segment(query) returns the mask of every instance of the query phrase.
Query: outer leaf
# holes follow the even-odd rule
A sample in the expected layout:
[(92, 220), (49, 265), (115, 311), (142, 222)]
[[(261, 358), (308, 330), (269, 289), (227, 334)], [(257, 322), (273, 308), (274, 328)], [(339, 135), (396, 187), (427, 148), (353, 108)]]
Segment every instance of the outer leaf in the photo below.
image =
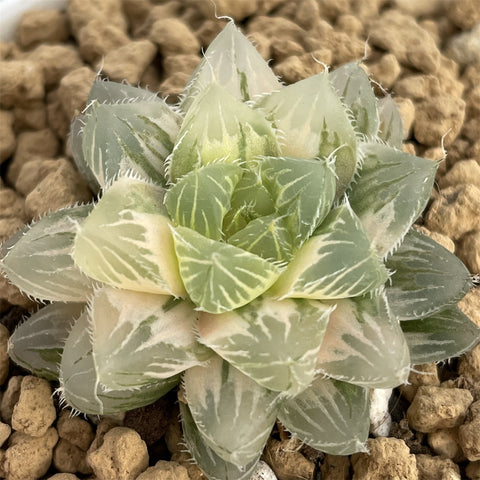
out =
[(313, 160), (288, 157), (264, 157), (259, 165), (262, 182), (274, 200), (276, 209), (280, 215), (284, 215), (296, 247), (298, 247), (308, 238), (327, 215), (333, 203), (336, 185), (335, 174), (331, 167), (326, 161), (317, 159)]
[(385, 256), (399, 243), (414, 221), (424, 209), (429, 198), (432, 188), (437, 167), (437, 163), (407, 154), (384, 145), (371, 143), (362, 145), (365, 157), (360, 174), (349, 195), (349, 200), (353, 209), (360, 219), (370, 240), (380, 256)]
[(75, 266), (71, 256), (76, 230), (79, 222), (83, 222), (91, 210), (93, 205), (82, 206), (62, 209), (40, 220), (24, 233), (14, 237), (2, 245), (0, 252), (1, 268), (12, 282), (27, 294), (40, 299), (52, 301), (64, 301), (80, 302), (85, 301), (92, 290), (92, 281)]
[(178, 136), (170, 161), (169, 169), (170, 179), (174, 181), (198, 167), (219, 161), (223, 163), (230, 163), (240, 161), (241, 164), (249, 162), (257, 155), (274, 155), (278, 154), (277, 140), (272, 126), (263, 116), (260, 111), (252, 109), (246, 104), (235, 98), (217, 83), (211, 83), (197, 98), (187, 113)]
[(372, 249), (369, 241), (358, 219), (349, 206), (345, 204), (332, 210), (313, 236), (303, 245), (272, 288), (271, 293), (280, 298), (292, 297), (297, 298), (329, 299), (344, 298), (357, 296), (373, 290), (383, 285), (387, 278), (387, 272), (383, 264)]
[(303, 158), (326, 157), (332, 154), (335, 160), (335, 170), (337, 177), (337, 198), (343, 193), (351, 181), (357, 167), (356, 135), (345, 108), (329, 80), (326, 72), (308, 78), (286, 87), (265, 97), (258, 102), (258, 107), (264, 110), (268, 118), (273, 120), (274, 124), (283, 134), (281, 151), (282, 155)]
[(20, 324), (9, 338), (8, 351), (10, 358), (16, 363), (36, 375), (52, 381), (58, 380), (60, 362), (64, 344), (75, 319), (79, 317), (85, 305), (80, 303), (54, 303), (46, 306), (30, 316), (28, 320)]
[(268, 298), (261, 298), (240, 309), (219, 315), (201, 314), (199, 325), (200, 341), (214, 350), (231, 364), (250, 377), (262, 386), (271, 390), (280, 391), (292, 396), (306, 388), (313, 381), (316, 360), (332, 308), (316, 301), (302, 300), (288, 300), (278, 301)]
[(237, 466), (242, 467), (256, 460), (263, 449), (273, 427), (278, 409), (278, 395), (265, 389), (241, 373), (219, 357), (215, 356), (210, 361), (207, 367), (193, 367), (184, 374), (184, 385), (189, 407), (203, 441), (222, 459)]
[(391, 318), (384, 295), (373, 297), (367, 296), (337, 301), (336, 309), (331, 315), (325, 336), (319, 353), (317, 367), (318, 371), (334, 378), (361, 386), (373, 388), (392, 388), (406, 381), (409, 373), (410, 359), (407, 345), (399, 323)]
[(312, 385), (294, 398), (286, 400), (282, 405), (278, 417), (285, 427), (307, 445), (333, 455), (346, 455), (366, 450), (365, 445), (369, 431), (369, 409), (368, 390), (358, 386), (327, 378), (317, 377)]
[(212, 313), (220, 313), (241, 307), (260, 295), (270, 287), (279, 275), (279, 270), (276, 266), (257, 256), (232, 245), (211, 240), (192, 230), (184, 227), (178, 227), (172, 230), (174, 235), (175, 249), (178, 259), (181, 275), (190, 298), (200, 310)]
[(244, 466), (239, 467), (231, 463), (224, 460), (219, 456), (205, 442), (194, 420), (187, 404), (180, 402), (180, 411), (182, 419), (183, 432), (186, 444), (195, 462), (205, 474), (209, 480), (249, 480), (261, 456), (261, 452), (259, 452), (256, 459)]
[(119, 389), (132, 388), (156, 382), (160, 379), (167, 379), (193, 366), (198, 365), (210, 357), (211, 351), (197, 343), (194, 332), (194, 323), (196, 315), (192, 304), (166, 296), (119, 290), (107, 287), (96, 292), (90, 304), (92, 324), (93, 355), (97, 366), (99, 381), (109, 389)]
[(211, 43), (206, 52), (204, 57), (196, 69), (185, 89), (183, 98), (181, 102), (181, 109), (185, 112), (189, 109), (195, 97), (211, 83), (217, 82), (238, 100), (246, 101), (281, 88), (281, 84), (268, 65), (256, 49), (238, 29), (233, 22), (229, 22), (222, 31)]
[(358, 63), (348, 63), (329, 73), (330, 80), (342, 98), (344, 103), (350, 108), (355, 118), (355, 127), (363, 134), (368, 137), (374, 137), (378, 132), (380, 121), (377, 106), (377, 100), (374, 93), (368, 76)]
[(385, 142), (392, 147), (400, 149), (402, 148), (404, 134), (402, 120), (396, 103), (390, 95), (387, 95), (378, 101), (380, 120), (380, 130), (379, 137)]
[(73, 256), (77, 265), (88, 275), (109, 285), (121, 288), (151, 293), (168, 294), (183, 296), (185, 292), (178, 270), (170, 227), (170, 221), (163, 203), (163, 189), (144, 181), (130, 178), (122, 178), (116, 182), (107, 190), (90, 215), (82, 225), (75, 240)]
[(426, 318), (406, 321), (400, 323), (410, 350), (411, 361), (415, 364), (419, 364), (440, 361), (453, 357), (459, 356), (473, 348), (480, 340), (480, 329), (464, 314), (454, 305), (449, 307)]
[(223, 219), (230, 207), (230, 200), (235, 187), (242, 175), (242, 168), (235, 165), (219, 163), (208, 165), (191, 172), (181, 179), (166, 192), (165, 199), (165, 205), (173, 221), (178, 225), (190, 228), (205, 236), (214, 240), (220, 240), (222, 236), (222, 229)]
[(91, 108), (92, 102), (95, 102), (109, 104), (116, 104), (124, 102), (135, 103), (145, 101), (150, 102), (154, 101), (161, 104), (164, 101), (159, 98), (157, 94), (142, 88), (134, 87), (126, 83), (121, 83), (103, 80), (99, 80), (94, 82), (88, 96), (87, 105), (87, 109)]
[(427, 316), (442, 309), (447, 305), (452, 305), (461, 300), (471, 287), (471, 281), (469, 272), (462, 262), (454, 255), (430, 238), (414, 230), (409, 230), (401, 246), (387, 259), (387, 267), (394, 272), (391, 278), (391, 283), (386, 289), (387, 299), (394, 315), (401, 320), (416, 319)]
[(88, 313), (84, 312), (76, 322), (66, 340), (60, 368), (60, 380), (62, 396), (68, 405), (79, 411), (87, 414), (106, 415), (125, 411), (151, 404), (170, 390), (179, 382), (179, 376), (175, 376), (165, 380), (135, 389), (117, 390), (106, 390), (98, 381), (97, 371), (92, 352), (92, 345), (89, 333), (89, 324)]

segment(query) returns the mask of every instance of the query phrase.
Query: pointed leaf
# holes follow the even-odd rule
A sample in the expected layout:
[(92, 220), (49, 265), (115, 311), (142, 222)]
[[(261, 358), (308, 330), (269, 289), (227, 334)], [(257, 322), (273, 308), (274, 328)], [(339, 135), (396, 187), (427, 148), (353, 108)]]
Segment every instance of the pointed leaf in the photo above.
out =
[(360, 295), (378, 288), (385, 282), (388, 276), (385, 267), (371, 247), (368, 239), (357, 217), (348, 205), (345, 204), (332, 210), (313, 236), (302, 246), (288, 266), (271, 289), (271, 293), (280, 298), (293, 297), (298, 298), (331, 299), (352, 297)]
[(194, 367), (188, 370), (184, 376), (185, 393), (192, 416), (203, 440), (222, 459), (239, 467), (246, 465), (258, 458), (258, 454), (262, 451), (273, 427), (278, 409), (278, 395), (260, 386), (255, 382), (241, 373), (219, 357), (215, 355), (210, 361), (206, 367)]
[(164, 102), (154, 93), (142, 88), (134, 87), (124, 82), (122, 83), (104, 80), (99, 80), (94, 82), (88, 96), (87, 105), (87, 111), (91, 106), (92, 102), (97, 101), (98, 103), (113, 104), (121, 103), (127, 101), (130, 103), (135, 103), (145, 101), (149, 102), (154, 101), (160, 103)]
[(345, 455), (367, 451), (365, 446), (369, 431), (369, 407), (368, 390), (362, 387), (327, 378), (317, 377), (309, 388), (305, 390), (294, 398), (286, 400), (281, 406), (278, 418), (287, 429), (308, 445), (312, 447), (332, 455)]
[(316, 301), (302, 300), (288, 300), (278, 301), (268, 298), (261, 298), (240, 309), (219, 315), (201, 313), (199, 325), (200, 341), (214, 350), (231, 364), (250, 377), (265, 388), (283, 392), (289, 395), (296, 395), (310, 384), (314, 377), (316, 360), (332, 308)]
[(258, 102), (258, 106), (282, 133), (282, 140), (281, 153), (286, 156), (290, 156), (302, 158), (327, 157), (331, 154), (335, 160), (335, 170), (337, 177), (337, 198), (343, 193), (351, 181), (357, 167), (357, 158), (356, 135), (345, 108), (329, 79), (328, 73), (321, 73), (286, 87), (263, 98)]
[(78, 223), (83, 222), (91, 210), (93, 205), (83, 205), (81, 206), (62, 209), (38, 221), (23, 233), (17, 235), (3, 244), (0, 253), (1, 262), (0, 268), (16, 286), (29, 295), (42, 300), (80, 302), (85, 301), (92, 290), (92, 281), (79, 270), (74, 264), (71, 255)]
[(260, 295), (270, 287), (279, 275), (279, 270), (276, 266), (257, 256), (232, 245), (211, 240), (190, 229), (183, 227), (172, 228), (181, 275), (190, 298), (200, 310), (212, 313), (220, 313), (241, 307)]
[(44, 307), (32, 315), (17, 327), (9, 339), (8, 346), (8, 352), (10, 357), (14, 362), (38, 376), (54, 381), (58, 380), (60, 362), (65, 341), (75, 321), (80, 315), (86, 304), (81, 303), (54, 303)]
[(471, 287), (471, 281), (469, 272), (465, 266), (456, 256), (428, 237), (412, 229), (407, 233), (402, 244), (387, 260), (387, 266), (393, 273), (390, 284), (386, 287), (386, 295), (393, 314), (400, 320), (416, 319), (420, 317), (424, 317), (442, 309), (447, 305), (452, 305), (461, 300)]
[(259, 110), (255, 110), (235, 98), (217, 83), (211, 83), (197, 98), (187, 113), (178, 136), (170, 161), (169, 169), (170, 179), (174, 181), (198, 167), (218, 161), (225, 163), (230, 163), (238, 161), (242, 164), (251, 161), (256, 155), (277, 155), (279, 151), (275, 134), (271, 125), (263, 116)]
[(393, 99), (391, 95), (387, 95), (378, 101), (380, 120), (379, 138), (392, 147), (399, 149), (402, 148), (404, 134), (402, 121), (398, 107)]
[(480, 329), (464, 314), (454, 305), (449, 307), (428, 317), (415, 320), (404, 321), (400, 323), (410, 350), (411, 361), (415, 364), (420, 364), (440, 361), (459, 356), (473, 348), (480, 340)]
[(222, 229), (223, 219), (230, 207), (230, 199), (235, 187), (242, 175), (242, 168), (234, 164), (211, 164), (193, 171), (183, 177), (166, 192), (165, 199), (165, 205), (172, 220), (178, 225), (190, 228), (208, 238), (219, 241), (222, 237)]
[(318, 358), (317, 367), (318, 371), (339, 380), (370, 388), (392, 388), (406, 381), (408, 376), (410, 363), (408, 347), (398, 321), (391, 318), (384, 295), (374, 297), (366, 296), (336, 302), (336, 308), (331, 316)]
[(374, 137), (378, 132), (380, 120), (377, 108), (377, 101), (368, 76), (358, 63), (349, 63), (338, 68), (329, 74), (329, 78), (333, 85), (341, 96), (345, 105), (350, 108), (355, 119), (355, 125), (356, 129), (367, 137)]
[(233, 22), (229, 22), (222, 31), (211, 43), (200, 63), (197, 67), (185, 89), (183, 98), (180, 105), (185, 113), (190, 107), (195, 97), (213, 82), (217, 82), (238, 100), (246, 101), (281, 88), (281, 84), (264, 59), (251, 43), (238, 29)]
[(365, 156), (364, 162), (357, 181), (352, 187), (349, 197), (350, 204), (360, 219), (370, 240), (380, 256), (385, 256), (399, 243), (414, 221), (420, 214), (425, 207), (431, 192), (438, 164), (429, 160), (413, 156), (380, 144), (369, 143), (361, 145)]
[(193, 366), (198, 365), (210, 357), (211, 351), (196, 342), (194, 330), (194, 322), (197, 316), (191, 304), (165, 295), (157, 295), (114, 289), (107, 287), (96, 292), (90, 304), (90, 312), (92, 323), (93, 356), (97, 367), (99, 381), (109, 389), (118, 389), (133, 388), (152, 383), (160, 379), (167, 379)]
[(113, 184), (105, 193), (85, 222), (83, 223), (75, 240), (73, 256), (76, 263), (84, 273), (95, 279), (116, 287), (143, 292), (183, 296), (185, 292), (179, 273), (169, 226), (170, 221), (163, 203), (164, 189), (141, 180), (130, 178), (122, 178)]

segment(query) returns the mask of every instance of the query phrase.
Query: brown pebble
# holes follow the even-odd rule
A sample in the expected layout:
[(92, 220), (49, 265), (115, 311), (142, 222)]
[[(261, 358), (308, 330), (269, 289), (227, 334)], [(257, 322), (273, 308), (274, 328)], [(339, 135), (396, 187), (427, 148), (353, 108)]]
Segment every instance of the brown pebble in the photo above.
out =
[(77, 416), (72, 416), (70, 410), (63, 410), (60, 414), (57, 423), (57, 428), (59, 436), (80, 449), (84, 451), (88, 450), (95, 436), (92, 427), (89, 422)]
[(6, 188), (0, 189), (0, 218), (17, 218), (25, 220), (27, 219), (27, 215), (25, 213), (24, 199), (16, 192), (12, 189)]
[(88, 464), (86, 460), (86, 451), (82, 450), (68, 441), (62, 438), (60, 438), (53, 451), (53, 464), (57, 471), (61, 472), (72, 473), (88, 474), (92, 473), (92, 469)]
[(5, 110), (0, 110), (0, 164), (11, 156), (15, 150), (16, 145), (16, 141), (15, 134), (13, 130), (13, 126), (14, 118), (12, 112)]
[(458, 427), (450, 429), (440, 429), (428, 434), (428, 444), (434, 452), (442, 457), (451, 459), (457, 462), (464, 460), (465, 458), (461, 449), (458, 443)]
[(196, 54), (200, 48), (200, 44), (192, 32), (185, 23), (175, 18), (165, 18), (167, 19), (158, 20), (152, 25), (149, 36), (150, 40), (157, 44), (160, 52), (164, 56), (183, 54)]
[(350, 460), (348, 456), (333, 455), (327, 454), (321, 466), (322, 480), (350, 480), (351, 477), (350, 472), (350, 466), (351, 468)]
[(148, 468), (142, 473), (138, 476), (136, 480), (190, 480), (187, 469), (183, 466), (176, 462), (170, 461), (159, 460), (154, 466)]
[[(4, 384), (8, 378), (9, 368), (9, 358), (7, 350), (8, 346), (8, 342), (10, 334), (7, 328), (2, 324), (0, 324), (0, 385)], [(1, 440), (1, 434), (0, 437), (0, 447), (5, 439)]]
[(391, 89), (401, 72), (401, 67), (395, 55), (388, 53), (381, 56), (381, 58), (375, 62), (368, 64), (368, 70), (372, 75), (374, 80), (380, 83), (384, 88)]
[(14, 128), (16, 132), (21, 132), (27, 130), (41, 130), (47, 127), (47, 122), (46, 105), (43, 99), (41, 100), (33, 101), (26, 105), (18, 105), (14, 107), (13, 111), (15, 119), (14, 122)]
[(459, 427), (459, 443), (467, 459), (471, 461), (476, 461), (480, 460), (480, 400), (473, 403), (470, 407), (465, 423)]
[(434, 457), (420, 454), (421, 455), (416, 455), (416, 460), (418, 471), (419, 480), (461, 480), (460, 469), (451, 459), (438, 457), (439, 456)]
[(72, 71), (62, 78), (58, 90), (58, 97), (67, 118), (72, 119), (77, 115), (81, 113), (85, 107), (87, 99), (93, 83), (96, 77), (96, 73), (88, 67), (82, 67)]
[(3, 393), (0, 403), (0, 412), (2, 420), (7, 423), (11, 425), (11, 419), (14, 407), (17, 402), (20, 395), (20, 389), (23, 376), (13, 376), (9, 378), (6, 390)]

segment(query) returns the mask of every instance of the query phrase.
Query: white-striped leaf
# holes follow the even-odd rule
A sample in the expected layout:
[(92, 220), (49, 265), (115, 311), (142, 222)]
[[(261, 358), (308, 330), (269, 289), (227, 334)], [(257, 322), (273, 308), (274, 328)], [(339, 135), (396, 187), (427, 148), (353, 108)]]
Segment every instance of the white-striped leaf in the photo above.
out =
[(358, 131), (367, 137), (374, 137), (378, 132), (380, 122), (378, 110), (377, 101), (368, 76), (358, 63), (350, 63), (344, 65), (329, 73), (329, 78), (332, 83), (342, 98), (343, 102), (349, 107), (353, 114), (355, 119), (355, 126)]
[(69, 302), (71, 303), (52, 303), (39, 310), (18, 326), (10, 337), (8, 344), (8, 352), (11, 359), (16, 363), (36, 375), (51, 381), (58, 380), (60, 362), (65, 341), (75, 321), (80, 315), (86, 304)]
[(353, 209), (360, 219), (370, 240), (380, 256), (385, 256), (398, 244), (425, 207), (431, 192), (438, 163), (411, 155), (381, 144), (370, 143), (361, 145), (365, 158), (360, 173), (349, 195), (349, 200)]
[(184, 91), (180, 106), (185, 113), (190, 107), (196, 96), (213, 82), (217, 82), (238, 100), (247, 101), (280, 88), (281, 84), (266, 62), (252, 44), (238, 29), (233, 22), (229, 22), (211, 43), (206, 52), (204, 57), (194, 72)]
[(451, 306), (426, 318), (399, 322), (410, 350), (411, 361), (415, 364), (420, 364), (445, 360), (449, 358), (459, 356), (473, 348), (480, 340), (480, 329), (464, 314), (455, 306)]
[(258, 256), (226, 243), (211, 240), (192, 230), (185, 227), (172, 228), (181, 276), (190, 298), (200, 310), (212, 313), (221, 313), (238, 308), (248, 303), (266, 291), (278, 277), (280, 270), (274, 265)]
[(230, 200), (235, 187), (242, 175), (242, 168), (236, 165), (219, 163), (205, 166), (191, 172), (183, 177), (166, 192), (165, 199), (165, 205), (172, 220), (178, 225), (190, 228), (211, 239), (219, 241), (222, 237), (222, 229), (223, 219), (230, 207)]
[(185, 292), (179, 273), (170, 228), (170, 221), (163, 203), (164, 189), (141, 180), (130, 178), (122, 178), (114, 183), (105, 193), (81, 227), (75, 239), (73, 255), (75, 262), (83, 272), (95, 279), (115, 287), (143, 292), (182, 296)]
[(145, 89), (132, 86), (126, 83), (121, 83), (104, 80), (96, 80), (93, 84), (90, 90), (87, 102), (87, 110), (92, 107), (92, 102), (96, 102), (104, 104), (115, 104), (127, 102), (132, 103), (144, 101), (150, 102), (154, 101), (158, 102), (162, 102), (162, 100), (158, 98), (157, 94)]
[(282, 403), (278, 417), (284, 426), (306, 444), (323, 452), (335, 455), (346, 455), (366, 451), (366, 442), (369, 431), (369, 405), (368, 390), (362, 387), (327, 378), (317, 377), (309, 388), (305, 390), (293, 399), (289, 399)]
[(399, 110), (391, 95), (387, 95), (379, 100), (378, 103), (380, 120), (379, 137), (381, 139), (393, 148), (401, 149), (404, 135), (403, 125)]
[(313, 232), (324, 219), (330, 210), (335, 196), (336, 183), (334, 171), (325, 160), (317, 159), (307, 159), (288, 157), (265, 157), (260, 160), (259, 167), (263, 185), (267, 189), (274, 200), (276, 209), (279, 214), (285, 216), (295, 247), (299, 247)]
[[(186, 445), (195, 462), (203, 472), (209, 480), (250, 480), (253, 472), (261, 456), (261, 452), (259, 452), (256, 458), (246, 465), (238, 466), (224, 460), (219, 456), (206, 443), (200, 433), (199, 429), (195, 423), (189, 408), (187, 404), (180, 402), (180, 411), (182, 422), (183, 432)], [(235, 431), (230, 433), (235, 436)]]
[(85, 120), (82, 138), (82, 147), (84, 160), (94, 174), (99, 185), (103, 187), (118, 177), (132, 171), (145, 178), (161, 185), (166, 185), (165, 160), (172, 150), (176, 136), (179, 130), (180, 117), (170, 109), (164, 101), (159, 98), (154, 101), (144, 101), (114, 104), (106, 104), (94, 103), (88, 111)]
[(186, 115), (179, 133), (178, 138), (169, 161), (169, 171), (170, 179), (174, 181), (198, 167), (220, 161), (224, 163), (240, 162), (241, 164), (251, 161), (256, 155), (277, 155), (279, 151), (275, 134), (271, 124), (265, 119), (260, 111), (252, 108), (234, 97), (217, 83), (212, 83), (197, 97)]
[(62, 209), (38, 221), (27, 230), (15, 236), (3, 244), (0, 253), (1, 262), (0, 268), (8, 277), (10, 281), (28, 295), (42, 300), (71, 302), (84, 302), (92, 291), (92, 281), (75, 266), (71, 256), (76, 231), (79, 223), (83, 222), (92, 209), (92, 204)]
[(332, 308), (317, 301), (307, 300), (289, 300), (278, 301), (265, 297), (254, 301), (240, 309), (219, 315), (201, 313), (199, 325), (200, 341), (214, 350), (231, 364), (250, 377), (265, 388), (293, 396), (307, 387), (314, 378), (316, 361)]
[(328, 73), (324, 72), (288, 86), (263, 98), (258, 102), (258, 106), (282, 133), (282, 140), (281, 151), (282, 155), (303, 158), (326, 157), (330, 155), (334, 156), (337, 179), (337, 198), (341, 195), (350, 183), (357, 168), (357, 158), (356, 135), (349, 118), (348, 113), (328, 77)]
[(134, 389), (116, 390), (108, 390), (98, 381), (97, 368), (92, 353), (92, 344), (90, 336), (90, 321), (86, 310), (75, 323), (65, 342), (60, 368), (60, 390), (64, 401), (76, 410), (86, 414), (105, 415), (126, 411), (150, 404), (162, 396), (178, 384), (181, 376), (176, 376)]
[(370, 243), (357, 217), (347, 203), (332, 210), (324, 221), (314, 234), (300, 249), (272, 288), (271, 293), (280, 298), (293, 297), (297, 298), (332, 299), (354, 297), (376, 289), (386, 281), (388, 274), (383, 264), (371, 247)]
[(278, 408), (278, 394), (265, 389), (220, 358), (216, 355), (210, 361), (206, 367), (193, 367), (184, 374), (184, 386), (189, 408), (203, 440), (220, 458), (239, 467), (249, 464), (257, 459), (265, 444), (274, 425)]
[(317, 365), (317, 371), (339, 380), (370, 388), (392, 388), (406, 381), (409, 373), (410, 361), (408, 347), (398, 321), (391, 317), (384, 295), (374, 296), (367, 295), (351, 299), (340, 300), (336, 302), (336, 309), (332, 312), (325, 336), (320, 349)]
[(137, 387), (152, 383), (160, 379), (167, 379), (193, 366), (198, 365), (210, 357), (211, 351), (196, 341), (193, 324), (198, 316), (189, 302), (167, 296), (121, 290), (106, 287), (96, 292), (90, 303), (90, 307), (93, 353), (98, 373), (99, 381), (109, 389), (121, 389)]
[(429, 237), (411, 229), (405, 237), (403, 242), (400, 246), (387, 260), (386, 264), (389, 269), (394, 272), (386, 289), (387, 298), (393, 314), (400, 320), (416, 319), (420, 317), (424, 317), (441, 310), (448, 305), (453, 305), (462, 299), (471, 287), (471, 281), (469, 272), (463, 263), (454, 255)]

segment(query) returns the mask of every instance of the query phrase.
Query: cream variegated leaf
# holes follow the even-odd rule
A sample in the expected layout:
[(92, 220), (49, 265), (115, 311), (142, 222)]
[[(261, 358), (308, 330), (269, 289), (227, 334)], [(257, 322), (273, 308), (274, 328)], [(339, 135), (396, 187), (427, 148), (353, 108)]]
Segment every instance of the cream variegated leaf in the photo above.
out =
[(206, 445), (225, 461), (241, 467), (255, 461), (262, 450), (274, 425), (279, 403), (278, 394), (265, 389), (217, 356), (213, 356), (206, 367), (193, 367), (184, 374), (184, 383), (185, 393), (189, 408), (200, 435)]
[(155, 93), (143, 88), (134, 87), (122, 81), (122, 83), (104, 80), (98, 80), (93, 83), (88, 96), (87, 105), (87, 112), (92, 106), (93, 102), (97, 102), (103, 104), (134, 103), (145, 101), (148, 102), (163, 102), (156, 93)]
[(406, 381), (409, 373), (410, 360), (408, 347), (398, 321), (392, 318), (384, 294), (376, 296), (367, 295), (351, 299), (344, 299), (336, 302), (336, 309), (332, 312), (325, 336), (321, 346), (317, 362), (317, 371), (333, 378), (369, 388), (392, 388)]
[(380, 139), (390, 146), (398, 149), (402, 148), (404, 134), (403, 125), (399, 110), (392, 96), (387, 94), (387, 95), (378, 101), (380, 121), (379, 135)]
[(256, 255), (229, 244), (209, 239), (191, 229), (184, 227), (172, 228), (180, 273), (190, 298), (200, 310), (212, 313), (220, 313), (238, 308), (248, 303), (263, 293), (274, 283), (280, 272), (278, 267)]
[(314, 378), (316, 361), (329, 318), (330, 314), (334, 307), (325, 305), (317, 301), (287, 299), (280, 302), (267, 297), (261, 298), (242, 308), (219, 315), (201, 313), (199, 324), (200, 341), (209, 347), (235, 367), (264, 387), (293, 397), (308, 386)]
[(2, 245), (0, 252), (0, 268), (14, 284), (27, 294), (40, 300), (81, 302), (85, 301), (92, 290), (92, 280), (82, 273), (73, 262), (71, 255), (78, 224), (83, 222), (92, 209), (92, 205), (81, 206), (61, 209), (40, 220), (24, 231), (17, 234)]
[(379, 255), (384, 257), (398, 245), (413, 223), (425, 207), (430, 196), (438, 164), (432, 161), (410, 155), (382, 144), (369, 143), (362, 145), (362, 150), (365, 157), (360, 173), (349, 194), (349, 200), (353, 209), (360, 219), (369, 239)]
[(270, 292), (278, 298), (288, 298), (333, 299), (355, 297), (376, 289), (383, 285), (388, 277), (387, 271), (375, 252), (371, 248), (370, 243), (357, 217), (347, 203), (332, 210), (314, 234), (299, 250), (272, 288)]
[(107, 388), (112, 390), (139, 387), (172, 377), (191, 367), (201, 364), (210, 357), (211, 351), (196, 341), (194, 325), (198, 315), (190, 302), (163, 295), (158, 295), (115, 289), (106, 287), (97, 291), (90, 302), (90, 308), (93, 354), (97, 369), (99, 381)]
[(75, 240), (73, 255), (76, 265), (90, 277), (115, 287), (142, 292), (181, 296), (185, 294), (176, 259), (170, 227), (171, 223), (163, 203), (164, 190), (160, 186), (154, 185), (142, 180), (130, 178), (122, 178), (114, 183), (103, 195), (93, 211), (81, 226)]
[(324, 452), (335, 455), (347, 455), (358, 452), (365, 451), (370, 426), (369, 417), (369, 402), (368, 389), (336, 380), (319, 376), (313, 381), (312, 385), (294, 398), (285, 400), (282, 404), (278, 416), (283, 425), (303, 442), (312, 447)]

